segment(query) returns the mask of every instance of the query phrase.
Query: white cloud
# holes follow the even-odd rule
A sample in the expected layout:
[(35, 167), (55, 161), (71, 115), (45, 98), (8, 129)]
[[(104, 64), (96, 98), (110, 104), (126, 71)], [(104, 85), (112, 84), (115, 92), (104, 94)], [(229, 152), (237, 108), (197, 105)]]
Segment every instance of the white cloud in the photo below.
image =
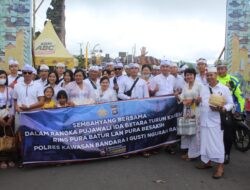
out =
[[(186, 10), (183, 4), (179, 10), (177, 4), (161, 1), (162, 5), (166, 6), (166, 11), (160, 4), (153, 7), (151, 12), (149, 5), (153, 5), (149, 1), (140, 7), (114, 1), (115, 3), (110, 3), (98, 5), (97, 0), (95, 3), (78, 1), (78, 5), (74, 0), (75, 4), (66, 3), (66, 41), (67, 47), (71, 53), (78, 54), (80, 50), (79, 43), (85, 43), (90, 42), (92, 49), (95, 44), (99, 43), (104, 52), (114, 55), (118, 55), (118, 51), (126, 51), (130, 53), (135, 42), (137, 46), (137, 55), (141, 46), (147, 46), (150, 55), (160, 58), (164, 56), (171, 59), (178, 60), (194, 61), (199, 57), (204, 57), (210, 60), (216, 59), (224, 45), (225, 33), (225, 18), (222, 18), (225, 13), (225, 9), (218, 9), (215, 3), (208, 8), (214, 9), (214, 14), (209, 16), (205, 14), (213, 10), (203, 10), (204, 6), (195, 1), (201, 8), (193, 8), (197, 11)], [(176, 11), (168, 8), (168, 3), (170, 7), (176, 5)], [(216, 20), (212, 15), (220, 15)], [(190, 3), (186, 6), (191, 7)]]

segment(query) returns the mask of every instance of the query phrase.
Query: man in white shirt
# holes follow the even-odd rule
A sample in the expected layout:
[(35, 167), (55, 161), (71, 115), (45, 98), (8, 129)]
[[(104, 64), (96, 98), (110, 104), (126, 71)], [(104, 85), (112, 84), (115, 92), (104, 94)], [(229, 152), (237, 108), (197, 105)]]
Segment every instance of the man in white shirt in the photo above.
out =
[(124, 67), (125, 74), (126, 72), (125, 76), (129, 77), (130, 75), (129, 71), (129, 67), (130, 66), (126, 65)]
[(19, 62), (16, 60), (11, 59), (10, 61), (9, 59), (9, 63), (8, 61), (9, 65), (10, 75), (8, 75), (8, 85), (9, 87), (14, 88), (15, 84), (18, 82), (23, 81), (23, 77), (20, 77), (18, 74), (18, 70)]
[(100, 87), (100, 81), (98, 77), (99, 73), (99, 67), (97, 66), (91, 66), (89, 69), (89, 77), (84, 80), (86, 83), (90, 85), (93, 89), (94, 90), (95, 90)]
[(123, 64), (121, 63), (116, 63), (114, 66), (115, 76), (111, 78), (110, 79), (110, 88), (115, 90), (118, 94), (119, 89), (119, 85), (120, 87), (121, 85), (123, 82), (123, 81), (127, 79), (127, 77), (123, 75)]
[(65, 71), (65, 64), (63, 63), (57, 63), (56, 66), (56, 71), (58, 75), (59, 81), (58, 85), (60, 86), (63, 81), (64, 77), (63, 79), (64, 76), (63, 75)]
[(25, 65), (22, 70), (23, 75), (24, 77), (24, 81), (17, 83), (15, 87), (14, 88), (13, 97), (15, 106), (15, 110), (18, 112), (25, 111), (29, 111), (38, 108), (42, 107), (42, 106), (44, 102), (44, 97), (43, 88), (39, 83), (35, 83), (32, 79), (32, 72), (33, 68), (29, 65)]
[(99, 80), (102, 76), (102, 72), (103, 68), (102, 66), (98, 66), (99, 70), (98, 77)]
[(112, 71), (114, 67), (114, 63), (113, 62), (110, 62), (106, 63), (106, 69), (110, 71)]
[(167, 60), (161, 60), (160, 68), (162, 73), (154, 77), (151, 81), (151, 90), (155, 97), (156, 96), (160, 96), (172, 94), (174, 93), (174, 89), (176, 85), (175, 84), (175, 80), (174, 76), (170, 74), (170, 68), (171, 62)]
[(136, 63), (130, 63), (129, 66), (130, 77), (129, 77), (123, 82), (119, 88), (118, 97), (119, 99), (124, 100), (134, 99), (143, 98), (148, 98), (149, 96), (149, 92), (148, 87), (145, 81), (145, 80), (142, 79), (138, 77), (139, 69), (140, 68), (138, 64)]
[[(212, 177), (218, 179), (222, 177), (224, 173), (224, 160), (225, 152), (223, 138), (223, 131), (221, 127), (221, 118), (220, 113), (228, 111), (231, 111), (234, 105), (232, 97), (229, 88), (225, 86), (217, 81), (217, 71), (216, 67), (209, 67), (207, 73), (207, 80), (209, 85), (203, 87), (201, 91), (202, 102), (201, 103), (201, 114), (200, 118), (201, 126), (201, 136), (200, 134), (201, 142), (201, 159), (203, 164), (197, 166), (198, 169), (206, 169), (212, 167), (211, 162), (212, 161), (218, 164), (216, 171)], [(217, 94), (223, 96), (226, 102), (223, 106), (219, 107), (214, 107), (210, 105), (209, 100), (211, 94)]]
[(41, 84), (44, 88), (47, 84), (47, 80), (49, 72), (49, 67), (47, 65), (43, 64), (42, 64), (39, 69), (39, 73), (40, 79), (39, 79), (34, 82)]
[(152, 70), (152, 75), (153, 77), (158, 75), (161, 74), (160, 68), (161, 67), (157, 65), (153, 65)]
[(95, 93), (96, 96), (98, 96), (98, 90), (100, 87), (100, 79), (98, 78), (99, 72), (99, 67), (97, 66), (91, 66), (89, 69), (89, 77), (84, 80), (91, 88)]
[[(176, 81), (173, 75), (170, 74), (170, 71), (171, 61), (167, 60), (161, 60), (160, 66), (161, 74), (159, 74), (152, 78), (150, 85), (151, 89), (150, 90), (152, 95), (155, 96), (160, 96), (172, 94), (174, 93), (175, 86)], [(173, 145), (170, 145), (166, 147), (165, 151), (173, 155), (175, 152), (173, 148)]]
[(182, 64), (181, 66), (180, 64), (179, 71), (179, 75), (183, 77), (183, 79), (184, 77), (185, 79), (184, 72), (188, 67), (189, 69), (188, 65), (184, 64)]
[(178, 74), (178, 65), (176, 63), (172, 63), (171, 65), (171, 69), (170, 71), (173, 76), (174, 76), (175, 80), (175, 86), (174, 91), (177, 92), (181, 93), (182, 91), (183, 86), (184, 88), (185, 82), (185, 81), (182, 76)]
[(34, 82), (37, 78), (37, 72), (36, 68), (33, 67), (32, 78), (33, 81), (34, 79)]
[(199, 74), (196, 75), (196, 80), (202, 84), (204, 85), (208, 85), (208, 83), (206, 77), (207, 61), (207, 60), (203, 58), (199, 58), (196, 62), (197, 62), (197, 69), (199, 73)]

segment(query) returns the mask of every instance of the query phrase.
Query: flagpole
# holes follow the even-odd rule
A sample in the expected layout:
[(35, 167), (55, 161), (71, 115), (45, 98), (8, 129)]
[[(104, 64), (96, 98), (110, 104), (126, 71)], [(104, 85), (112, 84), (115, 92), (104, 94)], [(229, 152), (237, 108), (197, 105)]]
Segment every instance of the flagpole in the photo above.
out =
[[(35, 13), (36, 15), (36, 13), (44, 2), (44, 0), (42, 0), (36, 9), (34, 6), (35, 10), (34, 8)], [(35, 0), (33, 1), (34, 3), (35, 5)]]
[(36, 7), (36, 0), (33, 0), (33, 36), (35, 36), (35, 29), (36, 25), (35, 27), (36, 23), (36, 14), (37, 12), (44, 2), (44, 0), (42, 0), (39, 4), (37, 8)]
[(33, 31), (32, 35), (34, 38), (35, 34), (35, 19), (36, 9), (35, 11), (36, 7), (36, 3), (35, 2), (37, 1), (33, 0)]
[(33, 14), (32, 16), (33, 18), (33, 28), (31, 42), (33, 43), (31, 44), (32, 48), (31, 47), (32, 51), (32, 59), (33, 65), (36, 69), (35, 59), (34, 48), (34, 41), (36, 29), (35, 30), (36, 26), (36, 14), (39, 9), (44, 2), (44, 0), (42, 0), (39, 4), (37, 8), (36, 7), (36, 0), (31, 1), (33, 2), (33, 12), (32, 10)]
[(224, 46), (217, 60), (220, 60), (225, 50), (225, 46)]
[(85, 49), (85, 69), (89, 68), (88, 67), (88, 49), (89, 43), (88, 41)]

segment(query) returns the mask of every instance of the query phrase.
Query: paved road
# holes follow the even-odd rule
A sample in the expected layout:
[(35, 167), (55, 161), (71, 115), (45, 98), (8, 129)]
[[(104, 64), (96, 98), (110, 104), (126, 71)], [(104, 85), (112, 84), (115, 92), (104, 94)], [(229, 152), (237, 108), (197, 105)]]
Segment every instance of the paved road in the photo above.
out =
[[(234, 190), (250, 190), (250, 152), (244, 153), (233, 150), (231, 163), (225, 169), (225, 175), (223, 179), (215, 180), (211, 178), (214, 169), (205, 170), (198, 170), (193, 167), (198, 162), (189, 162), (181, 160), (179, 154), (173, 156), (162, 152), (147, 159), (139, 156), (134, 156), (130, 159), (116, 158), (99, 161), (87, 162), (79, 164), (68, 165), (17, 169), (0, 170), (0, 190), (15, 190), (19, 189), (24, 190), (72, 190), (93, 190), (97, 189), (110, 190), (155, 190), (161, 189), (168, 190)], [(155, 180), (162, 180), (161, 183), (156, 183)]]

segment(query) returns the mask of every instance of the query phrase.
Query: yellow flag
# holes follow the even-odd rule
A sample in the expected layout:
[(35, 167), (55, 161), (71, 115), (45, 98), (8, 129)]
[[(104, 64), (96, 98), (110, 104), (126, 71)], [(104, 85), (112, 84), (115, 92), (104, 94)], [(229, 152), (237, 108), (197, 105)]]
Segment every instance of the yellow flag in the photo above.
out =
[(85, 51), (86, 49), (85, 53), (86, 57), (85, 55), (85, 69), (89, 68), (88, 67), (88, 45), (87, 43), (86, 47)]

